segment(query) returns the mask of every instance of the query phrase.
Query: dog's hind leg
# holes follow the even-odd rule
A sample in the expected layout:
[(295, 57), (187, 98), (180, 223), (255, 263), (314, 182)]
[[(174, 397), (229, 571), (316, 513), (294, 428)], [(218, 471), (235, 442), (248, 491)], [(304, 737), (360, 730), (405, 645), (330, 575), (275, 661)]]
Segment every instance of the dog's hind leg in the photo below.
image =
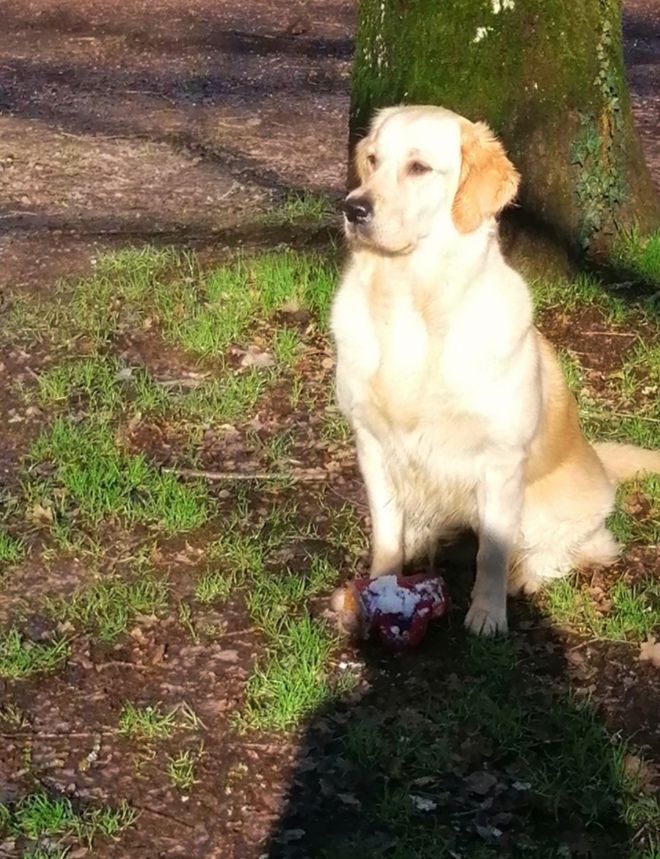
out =
[(574, 559), (575, 566), (581, 567), (593, 564), (594, 565), (607, 566), (615, 562), (621, 551), (621, 546), (605, 526), (602, 526), (583, 542), (573, 550), (572, 554)]

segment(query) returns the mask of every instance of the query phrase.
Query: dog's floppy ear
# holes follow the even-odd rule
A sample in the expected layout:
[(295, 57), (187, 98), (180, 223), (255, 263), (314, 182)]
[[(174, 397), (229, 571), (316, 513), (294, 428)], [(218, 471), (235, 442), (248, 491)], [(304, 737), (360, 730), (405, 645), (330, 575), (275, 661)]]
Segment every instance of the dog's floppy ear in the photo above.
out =
[(457, 230), (462, 233), (468, 233), (478, 228), (484, 219), (493, 216), (503, 209), (515, 197), (519, 184), (520, 176), (508, 158), (503, 147), (486, 124), (482, 122), (473, 123), (466, 121), (462, 124), (461, 135), (461, 147), (462, 163), (459, 184), (452, 208), (452, 217)]

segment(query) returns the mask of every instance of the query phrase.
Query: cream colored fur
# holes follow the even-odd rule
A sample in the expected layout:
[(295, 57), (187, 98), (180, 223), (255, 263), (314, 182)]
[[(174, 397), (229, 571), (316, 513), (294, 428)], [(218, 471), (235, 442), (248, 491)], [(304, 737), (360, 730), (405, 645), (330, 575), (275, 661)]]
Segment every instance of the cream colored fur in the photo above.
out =
[(489, 129), (437, 107), (404, 107), (380, 111), (355, 156), (360, 185), (347, 199), (368, 202), (374, 215), (359, 223), (345, 222), (351, 254), (333, 306), (332, 327), (337, 349), (337, 391), (340, 407), (354, 428), (360, 466), (368, 492), (372, 526), (372, 576), (399, 571), (405, 561), (432, 551), (438, 540), (465, 526), (474, 527), (479, 539), (477, 573), (466, 627), (488, 636), (506, 630), (506, 592), (534, 591), (544, 580), (563, 575), (578, 564), (612, 562), (619, 548), (603, 524), (613, 507), (616, 479), (641, 469), (660, 470), (660, 453), (613, 445), (591, 448), (580, 431), (575, 402), (566, 385), (554, 350), (533, 326), (530, 297), (523, 279), (502, 259), (494, 217), (517, 193), (518, 175)]

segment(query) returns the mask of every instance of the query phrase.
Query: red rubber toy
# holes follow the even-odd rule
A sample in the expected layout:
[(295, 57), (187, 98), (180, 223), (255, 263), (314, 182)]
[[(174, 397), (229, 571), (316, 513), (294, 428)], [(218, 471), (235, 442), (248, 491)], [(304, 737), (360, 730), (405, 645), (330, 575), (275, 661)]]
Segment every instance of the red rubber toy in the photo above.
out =
[(375, 579), (354, 581), (339, 592), (333, 602), (340, 615), (343, 626), (350, 631), (359, 631), (364, 638), (375, 634), (387, 648), (395, 650), (401, 650), (417, 646), (425, 636), (430, 621), (444, 615), (449, 607), (449, 598), (444, 580), (438, 577), (430, 577), (424, 573), (407, 576), (383, 576)]

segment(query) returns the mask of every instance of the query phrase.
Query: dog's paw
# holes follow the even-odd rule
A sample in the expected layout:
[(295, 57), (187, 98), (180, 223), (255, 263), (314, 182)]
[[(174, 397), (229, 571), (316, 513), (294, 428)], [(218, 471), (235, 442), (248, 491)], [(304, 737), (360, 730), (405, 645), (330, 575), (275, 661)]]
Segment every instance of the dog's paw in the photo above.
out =
[(495, 609), (491, 607), (486, 607), (473, 602), (466, 616), (464, 624), (467, 630), (474, 634), (486, 637), (491, 637), (506, 633), (508, 629), (507, 621), (506, 606)]

